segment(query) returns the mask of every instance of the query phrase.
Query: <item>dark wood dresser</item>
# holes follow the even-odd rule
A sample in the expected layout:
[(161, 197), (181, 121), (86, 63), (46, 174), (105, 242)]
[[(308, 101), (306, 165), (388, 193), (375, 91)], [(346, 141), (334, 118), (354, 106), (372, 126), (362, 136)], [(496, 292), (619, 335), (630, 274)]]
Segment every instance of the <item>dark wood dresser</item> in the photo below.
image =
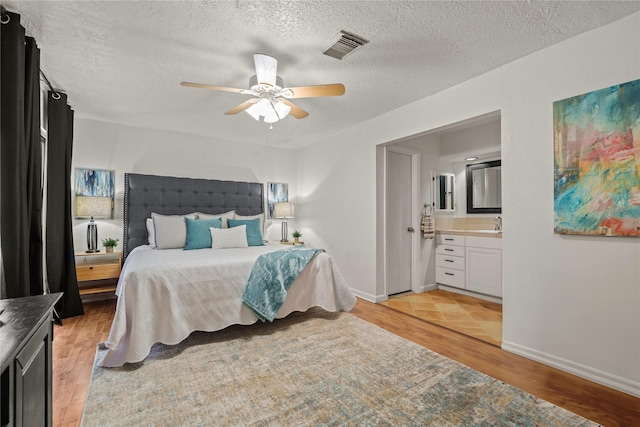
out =
[(63, 293), (0, 300), (0, 359), (1, 363), (0, 426), (52, 426), (52, 351), (53, 329), (53, 307)]

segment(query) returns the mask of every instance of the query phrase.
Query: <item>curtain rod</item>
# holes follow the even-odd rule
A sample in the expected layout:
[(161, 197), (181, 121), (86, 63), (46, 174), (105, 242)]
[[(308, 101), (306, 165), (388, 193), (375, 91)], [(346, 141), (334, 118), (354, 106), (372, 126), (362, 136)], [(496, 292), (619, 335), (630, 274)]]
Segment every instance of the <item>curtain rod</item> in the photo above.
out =
[[(60, 93), (56, 90), (53, 87), (49, 80), (41, 69), (39, 71), (40, 76), (44, 79), (49, 88), (53, 93), (52, 97), (57, 100), (60, 99)], [(7, 12), (6, 8), (2, 5), (0, 5), (0, 23), (5, 24), (10, 23), (10, 16)]]
[(39, 70), (39, 72), (42, 77), (50, 89), (53, 93), (52, 97), (57, 100), (58, 99), (60, 99), (60, 95), (58, 91), (55, 90), (46, 76), (42, 70)]

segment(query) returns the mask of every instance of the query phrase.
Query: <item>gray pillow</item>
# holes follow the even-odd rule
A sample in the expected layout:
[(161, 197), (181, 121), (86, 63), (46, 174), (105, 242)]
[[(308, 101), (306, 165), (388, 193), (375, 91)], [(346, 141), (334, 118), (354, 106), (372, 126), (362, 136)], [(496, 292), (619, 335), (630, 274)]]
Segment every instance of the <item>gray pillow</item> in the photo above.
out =
[(151, 213), (153, 221), (156, 244), (156, 249), (175, 249), (184, 247), (186, 239), (186, 227), (184, 217), (187, 216), (195, 218), (195, 214), (181, 215), (163, 215), (155, 213)]
[(196, 214), (198, 219), (214, 219), (221, 218), (222, 220), (222, 228), (228, 228), (227, 219), (234, 219), (235, 212), (234, 210), (219, 214), (209, 214), (197, 212)]

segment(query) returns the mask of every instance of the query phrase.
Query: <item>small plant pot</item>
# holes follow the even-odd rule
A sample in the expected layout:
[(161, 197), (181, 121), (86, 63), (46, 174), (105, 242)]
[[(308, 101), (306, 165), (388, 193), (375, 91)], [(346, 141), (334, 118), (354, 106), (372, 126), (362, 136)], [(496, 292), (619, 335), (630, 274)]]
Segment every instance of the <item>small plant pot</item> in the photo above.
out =
[(299, 243), (299, 237), (294, 237), (294, 243)]
[(114, 247), (111, 246), (107, 246), (106, 248), (106, 252), (108, 253), (112, 253), (114, 251)]

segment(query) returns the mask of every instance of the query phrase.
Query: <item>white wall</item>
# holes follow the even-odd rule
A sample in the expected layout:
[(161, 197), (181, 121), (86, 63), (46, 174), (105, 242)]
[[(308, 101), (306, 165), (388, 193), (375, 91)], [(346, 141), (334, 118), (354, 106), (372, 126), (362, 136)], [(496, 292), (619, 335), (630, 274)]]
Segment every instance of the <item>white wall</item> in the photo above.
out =
[[(289, 199), (297, 203), (298, 186), (297, 151), (254, 144), (244, 144), (173, 132), (145, 129), (76, 117), (74, 125), (74, 139), (72, 171), (77, 167), (116, 170), (116, 196), (113, 220), (97, 220), (100, 240), (109, 237), (119, 238), (121, 249), (123, 229), (124, 172), (213, 179), (261, 182), (281, 182), (289, 184)], [(76, 251), (86, 250), (86, 232), (87, 220), (74, 220), (74, 245)], [(273, 225), (268, 231), (267, 237), (273, 240), (280, 240), (280, 220), (274, 220)], [(296, 219), (290, 219), (289, 224), (290, 233), (299, 225)], [(303, 231), (304, 222), (300, 222)]]
[(462, 129), (457, 131), (449, 131), (441, 136), (441, 160), (446, 161), (457, 162), (461, 161), (466, 157), (474, 156), (486, 159), (489, 154), (493, 155), (496, 152), (500, 152), (501, 146), (501, 121), (499, 115), (494, 119), (487, 123), (483, 123), (472, 126), (466, 126)]
[(501, 110), (504, 233), (503, 238), (504, 328), (504, 348), (628, 392), (640, 396), (640, 240), (631, 238), (573, 237), (553, 234), (553, 154), (552, 103), (557, 100), (640, 78), (640, 43), (636, 43), (640, 26), (640, 12), (614, 23), (578, 36), (429, 97), (376, 118), (303, 150), (301, 154), (301, 190), (305, 205), (314, 210), (313, 225), (353, 288), (373, 300), (384, 292), (376, 277), (376, 247), (379, 243), (376, 200), (376, 146), (497, 110)]

